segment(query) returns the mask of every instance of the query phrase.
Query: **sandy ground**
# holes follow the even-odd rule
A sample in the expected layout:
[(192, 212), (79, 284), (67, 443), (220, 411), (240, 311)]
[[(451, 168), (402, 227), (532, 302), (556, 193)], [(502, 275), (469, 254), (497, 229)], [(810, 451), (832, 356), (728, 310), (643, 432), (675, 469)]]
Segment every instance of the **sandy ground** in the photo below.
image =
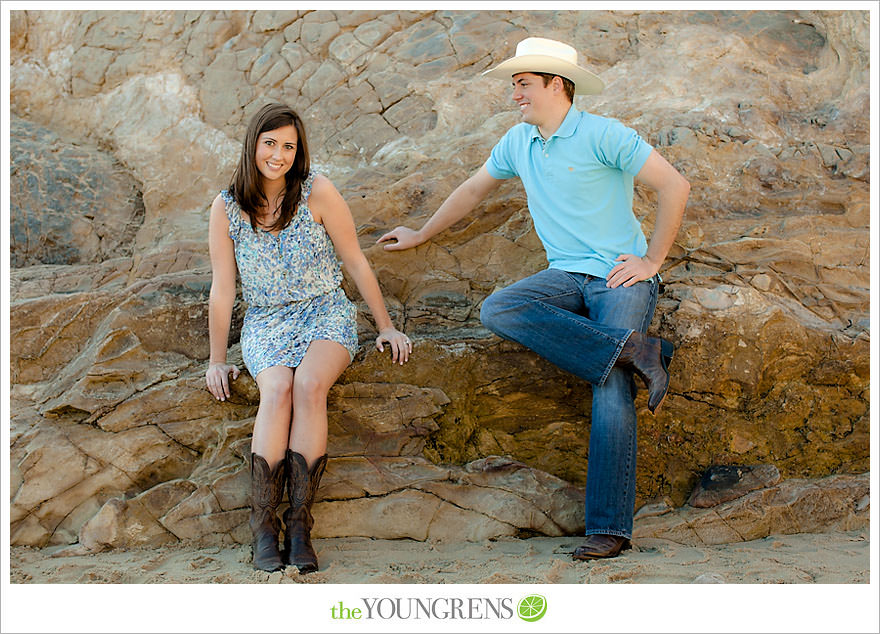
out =
[(302, 576), (293, 568), (271, 574), (252, 570), (250, 546), (192, 548), (180, 545), (155, 549), (112, 551), (90, 555), (62, 556), (63, 548), (39, 550), (14, 546), (10, 552), (10, 583), (95, 584), (215, 583), (228, 584), (285, 583), (338, 584), (541, 584), (622, 583), (655, 584), (725, 583), (748, 584), (763, 583), (834, 584), (869, 583), (869, 531), (863, 531), (773, 536), (750, 542), (712, 546), (691, 547), (660, 540), (641, 540), (617, 559), (574, 562), (569, 555), (582, 539), (574, 537), (561, 538), (501, 539), (484, 543), (439, 542), (425, 543), (403, 540), (378, 540), (351, 538), (314, 540), (321, 567), (320, 571)]

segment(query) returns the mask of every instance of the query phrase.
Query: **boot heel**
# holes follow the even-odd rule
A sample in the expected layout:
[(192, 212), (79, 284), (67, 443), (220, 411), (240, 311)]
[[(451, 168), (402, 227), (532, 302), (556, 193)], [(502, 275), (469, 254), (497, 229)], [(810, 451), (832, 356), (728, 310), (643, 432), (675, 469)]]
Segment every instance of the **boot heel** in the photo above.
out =
[(672, 360), (674, 353), (674, 348), (673, 344), (669, 341), (664, 339), (660, 339), (661, 345), (661, 354), (664, 360), (667, 365)]

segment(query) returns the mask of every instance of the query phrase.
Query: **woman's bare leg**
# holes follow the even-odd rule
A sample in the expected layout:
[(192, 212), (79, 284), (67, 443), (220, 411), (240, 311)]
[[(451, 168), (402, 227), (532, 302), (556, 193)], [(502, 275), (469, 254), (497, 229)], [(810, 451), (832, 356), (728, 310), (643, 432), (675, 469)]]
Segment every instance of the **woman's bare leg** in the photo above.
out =
[(294, 373), (292, 369), (284, 366), (273, 366), (262, 371), (255, 377), (260, 393), (260, 402), (254, 425), (252, 441), (252, 452), (264, 457), (271, 470), (284, 459), (289, 440), (293, 404), (292, 391), (294, 380)]
[(348, 350), (337, 342), (326, 340), (316, 340), (311, 343), (302, 361), (294, 373), (291, 393), (294, 405), (293, 421), (289, 438), (289, 449), (304, 456), (310, 468), (327, 450), (327, 397), (329, 390), (351, 362)]

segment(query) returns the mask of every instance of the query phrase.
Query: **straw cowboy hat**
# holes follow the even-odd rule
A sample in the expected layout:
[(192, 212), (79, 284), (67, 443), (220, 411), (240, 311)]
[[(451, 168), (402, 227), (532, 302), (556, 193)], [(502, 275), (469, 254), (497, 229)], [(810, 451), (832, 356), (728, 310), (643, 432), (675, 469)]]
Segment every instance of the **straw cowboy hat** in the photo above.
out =
[(604, 88), (604, 82), (596, 75), (577, 64), (578, 58), (577, 51), (565, 43), (545, 38), (529, 37), (519, 42), (516, 49), (516, 55), (493, 68), (482, 73), (490, 77), (509, 80), (513, 75), (525, 72), (540, 73), (548, 73), (570, 79), (575, 85), (575, 95), (599, 94)]

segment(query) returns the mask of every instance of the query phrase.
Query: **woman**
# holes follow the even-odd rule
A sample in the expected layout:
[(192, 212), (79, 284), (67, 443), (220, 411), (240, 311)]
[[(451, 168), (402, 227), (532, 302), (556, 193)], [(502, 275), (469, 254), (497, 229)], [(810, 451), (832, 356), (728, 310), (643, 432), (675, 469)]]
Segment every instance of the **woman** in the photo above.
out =
[[(254, 425), (251, 453), (252, 490), (250, 524), (253, 534), (253, 562), (256, 569), (272, 571), (294, 564), (302, 573), (318, 570), (317, 558), (310, 541), (311, 508), (327, 459), (327, 392), (351, 361), (357, 349), (356, 309), (342, 291), (340, 259), (372, 312), (379, 333), (375, 344), (381, 352), (388, 343), (393, 362), (406, 363), (413, 347), (409, 339), (392, 326), (377, 280), (360, 248), (349, 208), (328, 178), (311, 171), (304, 127), (299, 115), (283, 104), (270, 104), (262, 108), (249, 123), (238, 164), (229, 187), (216, 197), (211, 208), (209, 235), (212, 275), (209, 309), (210, 361), (206, 376), (208, 390), (221, 402), (230, 396), (229, 376), (238, 377), (239, 369), (226, 363), (227, 343), (234, 300), (237, 266), (247, 307), (240, 339), (244, 362), (259, 387), (260, 402)], [(277, 508), (282, 498), (286, 480), (290, 507), (284, 514), (284, 551), (279, 551)]]

